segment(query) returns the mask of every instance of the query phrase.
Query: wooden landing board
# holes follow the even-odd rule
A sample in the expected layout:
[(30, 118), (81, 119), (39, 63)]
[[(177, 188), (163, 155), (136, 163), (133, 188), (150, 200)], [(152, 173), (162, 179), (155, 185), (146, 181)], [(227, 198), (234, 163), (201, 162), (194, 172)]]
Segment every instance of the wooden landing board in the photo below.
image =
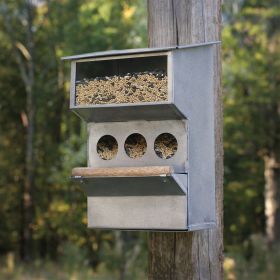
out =
[(173, 173), (174, 172), (172, 167), (170, 166), (151, 166), (147, 167), (128, 167), (106, 168), (95, 168), (81, 167), (77, 167), (72, 169), (72, 176), (75, 177), (131, 177), (152, 176), (169, 175)]

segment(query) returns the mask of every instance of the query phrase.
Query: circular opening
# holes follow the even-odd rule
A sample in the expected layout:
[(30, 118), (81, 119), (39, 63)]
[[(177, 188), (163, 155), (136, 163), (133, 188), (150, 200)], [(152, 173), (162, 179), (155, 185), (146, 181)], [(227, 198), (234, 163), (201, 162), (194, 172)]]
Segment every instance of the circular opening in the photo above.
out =
[(118, 144), (116, 140), (113, 136), (109, 135), (103, 135), (99, 140), (97, 144), (97, 152), (100, 158), (104, 160), (109, 160), (113, 159), (116, 155), (118, 151)]
[(174, 156), (178, 148), (178, 144), (177, 140), (172, 134), (168, 133), (162, 133), (164, 134), (160, 134), (156, 139), (154, 143), (154, 149), (157, 156), (163, 159), (168, 159)]
[(147, 149), (147, 143), (145, 138), (141, 134), (135, 133), (127, 137), (124, 146), (126, 153), (130, 158), (137, 158), (142, 157), (145, 153)]

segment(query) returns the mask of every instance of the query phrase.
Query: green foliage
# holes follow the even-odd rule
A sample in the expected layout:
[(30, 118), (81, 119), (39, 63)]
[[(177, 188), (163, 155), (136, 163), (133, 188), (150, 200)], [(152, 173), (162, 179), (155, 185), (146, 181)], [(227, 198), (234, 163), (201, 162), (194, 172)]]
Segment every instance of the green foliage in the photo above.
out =
[[(76, 265), (80, 262), (81, 258), (79, 255), (71, 255), (72, 260), (67, 259), (63, 260), (65, 263), (62, 262), (62, 258), (59, 262), (52, 262), (48, 260), (37, 259), (30, 264), (23, 263), (15, 259), (13, 255), (9, 254), (9, 255), (0, 259), (0, 279), (11, 280), (22, 280), (20, 279), (37, 280), (39, 279), (44, 280), (70, 280), (68, 279), (77, 280), (89, 280), (93, 279), (100, 280), (106, 280), (113, 279), (109, 272), (103, 273), (97, 273), (84, 263), (79, 267)], [(68, 254), (75, 253), (79, 254), (81, 252), (77, 249), (70, 248), (66, 250)], [(75, 272), (70, 265), (70, 263), (74, 263)], [(74, 246), (72, 245), (68, 245), (69, 247)]]
[[(232, 280), (236, 279), (253, 280), (264, 280), (268, 279), (275, 280), (279, 279), (280, 271), (279, 262), (280, 264), (280, 249), (278, 245), (272, 248), (267, 247), (266, 243), (265, 238), (259, 235), (253, 235), (248, 241), (244, 242), (242, 247), (237, 247), (231, 248), (231, 252), (226, 254), (224, 264), (225, 275), (225, 279)], [(248, 243), (250, 244), (248, 247)]]
[(75, 244), (68, 241), (61, 244), (59, 250), (60, 254), (59, 263), (63, 266), (65, 270), (70, 272), (75, 273), (75, 271), (86, 270), (89, 268), (88, 257), (85, 248), (79, 246)]
[[(114, 231), (113, 239), (107, 240), (103, 243), (103, 248), (104, 248), (101, 252), (101, 258), (107, 266), (105, 266), (108, 271), (112, 271), (117, 279), (145, 279), (145, 270), (147, 257), (147, 246), (144, 233), (131, 232), (119, 231)], [(139, 235), (141, 239), (139, 241)]]
[[(95, 268), (111, 266), (111, 260), (106, 264), (103, 255), (115, 259), (123, 257), (118, 252), (113, 256), (105, 250), (111, 250), (115, 239), (114, 232), (96, 231), (87, 229), (86, 206), (86, 198), (78, 186), (70, 181), (71, 168), (78, 166), (86, 166), (86, 125), (69, 110), (69, 64), (61, 61), (61, 56), (85, 52), (136, 47), (143, 47), (146, 43), (145, 3), (141, 1), (62, 0), (56, 1), (50, 0), (33, 6), (32, 11), (34, 18), (32, 32), (34, 39), (35, 91), (35, 137), (34, 141), (35, 171), (35, 187), (32, 191), (34, 206), (34, 220), (32, 224), (35, 256), (44, 259), (59, 259), (71, 273), (85, 265)], [(0, 254), (11, 251), (19, 253), (22, 246), (22, 210), (23, 188), (25, 172), (26, 121), (26, 93), (16, 53), (22, 61), (27, 62), (29, 56), (27, 48), (28, 40), (26, 24), (27, 16), (26, 1), (21, 0), (11, 1), (0, 0), (0, 108), (1, 112), (0, 121), (0, 204), (1, 223), (0, 228)], [(144, 239), (142, 235), (135, 233), (125, 237), (134, 241), (124, 247), (128, 255), (122, 262), (125, 266), (136, 245), (137, 257), (133, 260), (137, 261), (144, 255), (137, 249), (138, 244), (142, 244)], [(130, 267), (125, 273), (134, 273)], [(46, 279), (56, 279), (51, 275)], [(114, 272), (119, 275), (117, 266)]]
[(20, 279), (36, 280), (40, 279), (45, 280), (70, 280), (68, 279), (77, 280), (104, 280), (127, 279), (141, 280), (146, 279), (143, 269), (143, 266), (139, 266), (139, 262), (132, 266), (127, 274), (123, 278), (119, 278), (119, 274), (117, 270), (110, 271), (104, 262), (100, 262), (96, 271), (88, 263), (88, 257), (86, 251), (82, 248), (70, 242), (62, 243), (59, 252), (59, 257), (57, 261), (37, 259), (28, 264), (22, 262), (15, 258), (15, 254), (11, 253), (0, 258), (0, 279), (11, 280), (22, 280)]
[(223, 77), (224, 105), (224, 137), (225, 159), (225, 234), (226, 244), (239, 243), (246, 239), (253, 232), (260, 232), (264, 230), (264, 165), (263, 158), (272, 154), (280, 155), (280, 117), (279, 113), (280, 91), (279, 83), (280, 53), (278, 46), (280, 39), (280, 34), (276, 24), (280, 22), (280, 10), (277, 1), (227, 1), (225, 7), (225, 16), (226, 22), (223, 32)]

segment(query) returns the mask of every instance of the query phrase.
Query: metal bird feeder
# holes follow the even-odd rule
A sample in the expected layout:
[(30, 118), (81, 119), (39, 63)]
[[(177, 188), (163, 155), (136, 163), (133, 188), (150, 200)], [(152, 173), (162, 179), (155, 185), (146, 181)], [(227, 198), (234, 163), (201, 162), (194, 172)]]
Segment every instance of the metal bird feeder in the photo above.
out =
[(215, 161), (214, 138), (213, 45), (217, 42), (179, 47), (138, 49), (100, 52), (62, 58), (71, 61), (70, 109), (88, 123), (88, 166), (84, 168), (73, 168), (72, 178), (81, 184), (88, 197), (88, 226), (94, 228), (142, 230), (165, 230), (180, 231), (204, 229), (215, 226)]

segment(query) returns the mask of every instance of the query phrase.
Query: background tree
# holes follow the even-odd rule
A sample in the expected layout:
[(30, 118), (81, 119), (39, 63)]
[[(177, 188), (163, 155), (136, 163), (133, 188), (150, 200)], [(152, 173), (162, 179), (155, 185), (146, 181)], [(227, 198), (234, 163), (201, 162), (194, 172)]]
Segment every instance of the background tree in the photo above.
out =
[[(226, 231), (232, 233), (233, 239), (243, 239), (253, 232), (262, 231), (264, 226), (264, 207), (266, 218), (266, 230), (267, 239), (271, 243), (280, 241), (280, 171), (279, 167), (280, 155), (280, 80), (279, 72), (280, 66), (280, 52), (278, 47), (280, 40), (279, 26), (280, 22), (280, 11), (278, 1), (235, 1), (225, 6), (225, 13), (226, 25), (223, 32), (224, 52), (224, 81), (225, 103), (225, 158), (226, 164), (225, 175), (227, 187), (226, 196), (226, 217), (235, 217), (239, 220), (225, 219)], [(237, 203), (239, 210), (235, 211)], [(265, 188), (263, 201), (263, 194)]]
[[(1, 126), (0, 141), (1, 176), (0, 181), (1, 202), (0, 213), (5, 218), (1, 222), (0, 252), (4, 253), (11, 250), (21, 250), (24, 259), (32, 258), (32, 246), (34, 257), (56, 258), (68, 241), (86, 249), (93, 268), (103, 260), (102, 254), (96, 253), (106, 249), (107, 241), (113, 242), (115, 238), (124, 243), (123, 250), (134, 250), (133, 245), (138, 246), (139, 235), (126, 235), (120, 234), (116, 237), (110, 232), (88, 230), (86, 226), (86, 198), (77, 186), (72, 184), (69, 179), (71, 168), (86, 164), (86, 132), (85, 125), (69, 111), (69, 65), (63, 64), (59, 58), (64, 55), (110, 49), (119, 49), (143, 46), (145, 42), (141, 35), (146, 29), (145, 6), (141, 1), (78, 1), (74, 0), (58, 1), (29, 1), (25, 0), (7, 1), (0, 0), (0, 36), (1, 40), (0, 69)], [(129, 239), (136, 241), (128, 244)]]

